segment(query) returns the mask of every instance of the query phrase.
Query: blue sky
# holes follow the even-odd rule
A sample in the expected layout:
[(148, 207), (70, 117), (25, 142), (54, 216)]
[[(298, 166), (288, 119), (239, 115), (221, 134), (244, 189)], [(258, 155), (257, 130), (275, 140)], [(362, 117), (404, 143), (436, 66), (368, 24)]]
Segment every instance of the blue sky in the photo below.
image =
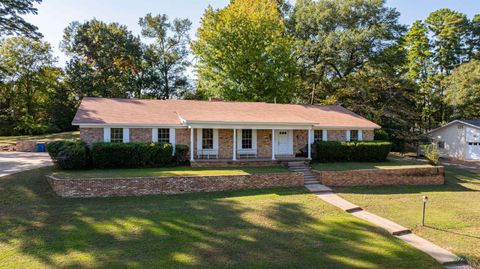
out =
[[(71, 21), (83, 21), (95, 18), (108, 22), (118, 22), (125, 25), (136, 34), (140, 34), (140, 29), (138, 25), (138, 19), (148, 13), (157, 14), (166, 14), (171, 18), (188, 18), (193, 22), (191, 35), (193, 39), (204, 10), (208, 5), (219, 8), (228, 4), (229, 0), (134, 0), (44, 0), (38, 7), (38, 15), (27, 15), (27, 20), (39, 27), (40, 32), (44, 35), (46, 41), (50, 42), (55, 49), (55, 55), (59, 57), (59, 65), (63, 65), (67, 58), (59, 51), (58, 46), (62, 38), (63, 30)], [(395, 8), (401, 13), (400, 22), (404, 24), (409, 24), (418, 19), (425, 19), (429, 13), (441, 8), (449, 8), (466, 14), (470, 19), (475, 14), (480, 13), (480, 0), (387, 0), (387, 5)]]

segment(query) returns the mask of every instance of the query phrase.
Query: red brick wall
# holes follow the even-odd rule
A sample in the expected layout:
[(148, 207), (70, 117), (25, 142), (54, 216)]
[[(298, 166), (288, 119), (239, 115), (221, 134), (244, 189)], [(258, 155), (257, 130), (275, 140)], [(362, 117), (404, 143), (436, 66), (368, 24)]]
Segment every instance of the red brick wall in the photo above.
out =
[(373, 141), (374, 139), (374, 130), (363, 130), (362, 134), (363, 136), (363, 140), (366, 141)]
[(312, 170), (316, 176), (318, 181), (328, 186), (364, 186), (387, 185), (440, 185), (444, 184), (444, 167), (423, 167), (421, 168), (410, 168), (388, 169), (368, 169), (358, 170), (336, 171), (322, 171)]
[(182, 144), (189, 145), (190, 143), (190, 129), (186, 128), (178, 128), (180, 129), (176, 129), (176, 144)]
[(51, 176), (47, 176), (47, 180), (53, 189), (59, 196), (66, 197), (99, 197), (122, 196), (133, 196), (163, 194), (173, 194), (197, 192), (208, 192), (232, 190), (265, 188), (280, 187), (296, 187), (303, 186), (304, 182), (302, 173), (294, 172), (286, 173), (256, 174), (248, 175), (226, 176), (178, 177), (156, 177), (134, 178), (113, 178), (91, 179), (61, 179)]
[(272, 156), (272, 130), (257, 130), (257, 157), (260, 158), (271, 158)]
[(219, 142), (218, 140), (219, 146), (219, 158), (222, 159), (232, 159), (233, 157), (233, 130), (231, 129), (220, 129), (218, 130)]
[(300, 149), (306, 146), (308, 142), (308, 131), (306, 130), (293, 130), (293, 145), (294, 155), (298, 153), (300, 153)]
[(346, 130), (327, 130), (328, 140), (329, 141), (346, 141)]
[(104, 140), (104, 133), (103, 128), (80, 128), (80, 139), (85, 142), (89, 145), (93, 144), (95, 142), (103, 142)]
[(152, 129), (150, 128), (131, 128), (129, 129), (130, 135), (130, 142), (152, 142)]

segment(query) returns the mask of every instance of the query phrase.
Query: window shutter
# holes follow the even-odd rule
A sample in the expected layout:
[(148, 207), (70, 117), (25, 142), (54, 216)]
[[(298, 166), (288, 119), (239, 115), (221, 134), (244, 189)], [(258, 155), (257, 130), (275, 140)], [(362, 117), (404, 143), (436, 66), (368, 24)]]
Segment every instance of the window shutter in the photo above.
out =
[(170, 128), (169, 131), (170, 132), (169, 135), (169, 141), (172, 145), (173, 149), (172, 151), (172, 155), (176, 154), (175, 153), (176, 137), (176, 129), (174, 128)]
[(257, 131), (256, 129), (252, 129), (252, 149), (255, 150), (257, 149)]
[(218, 141), (219, 143), (218, 138), (219, 138), (218, 133), (218, 129), (213, 129), (213, 148), (214, 150), (218, 150)]
[(123, 128), (123, 142), (125, 143), (129, 143), (130, 141), (129, 128)]
[(110, 142), (111, 131), (110, 133), (110, 127), (105, 127), (104, 130), (104, 140), (102, 141), (106, 142)]
[(346, 141), (350, 141), (350, 130), (346, 130)]
[(323, 131), (322, 129), (322, 140), (324, 141), (328, 141), (328, 131), (324, 129)]
[(203, 129), (199, 128), (197, 130), (197, 151), (200, 152), (201, 152), (202, 148), (202, 130)]
[(237, 140), (236, 138), (237, 142), (237, 149), (242, 149), (242, 129), (237, 129)]
[(363, 134), (362, 130), (358, 130), (358, 139), (359, 141), (363, 141)]
[(152, 128), (152, 142), (158, 142), (158, 128)]

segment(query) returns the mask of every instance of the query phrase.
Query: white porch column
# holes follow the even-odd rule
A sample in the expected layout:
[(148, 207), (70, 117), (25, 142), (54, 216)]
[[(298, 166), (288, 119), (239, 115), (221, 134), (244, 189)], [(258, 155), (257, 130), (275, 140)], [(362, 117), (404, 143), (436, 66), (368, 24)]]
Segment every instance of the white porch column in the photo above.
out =
[(190, 161), (193, 161), (194, 159), (194, 128), (192, 127), (191, 126), (190, 142)]
[(308, 129), (308, 159), (311, 159), (311, 136), (312, 130), (310, 129)]
[(272, 160), (275, 160), (275, 129), (272, 129)]
[(237, 142), (236, 140), (237, 136), (236, 129), (235, 127), (233, 130), (233, 155), (232, 153), (233, 158), (231, 159), (236, 160), (236, 146)]

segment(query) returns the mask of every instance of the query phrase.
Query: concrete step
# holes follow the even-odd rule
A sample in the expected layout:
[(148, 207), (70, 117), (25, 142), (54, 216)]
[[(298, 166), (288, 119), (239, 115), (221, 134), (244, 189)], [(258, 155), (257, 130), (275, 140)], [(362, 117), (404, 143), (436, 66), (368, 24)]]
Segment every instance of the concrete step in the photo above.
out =
[(317, 183), (313, 184), (309, 184), (305, 185), (306, 188), (315, 193), (331, 193), (332, 191), (333, 190), (324, 185)]

